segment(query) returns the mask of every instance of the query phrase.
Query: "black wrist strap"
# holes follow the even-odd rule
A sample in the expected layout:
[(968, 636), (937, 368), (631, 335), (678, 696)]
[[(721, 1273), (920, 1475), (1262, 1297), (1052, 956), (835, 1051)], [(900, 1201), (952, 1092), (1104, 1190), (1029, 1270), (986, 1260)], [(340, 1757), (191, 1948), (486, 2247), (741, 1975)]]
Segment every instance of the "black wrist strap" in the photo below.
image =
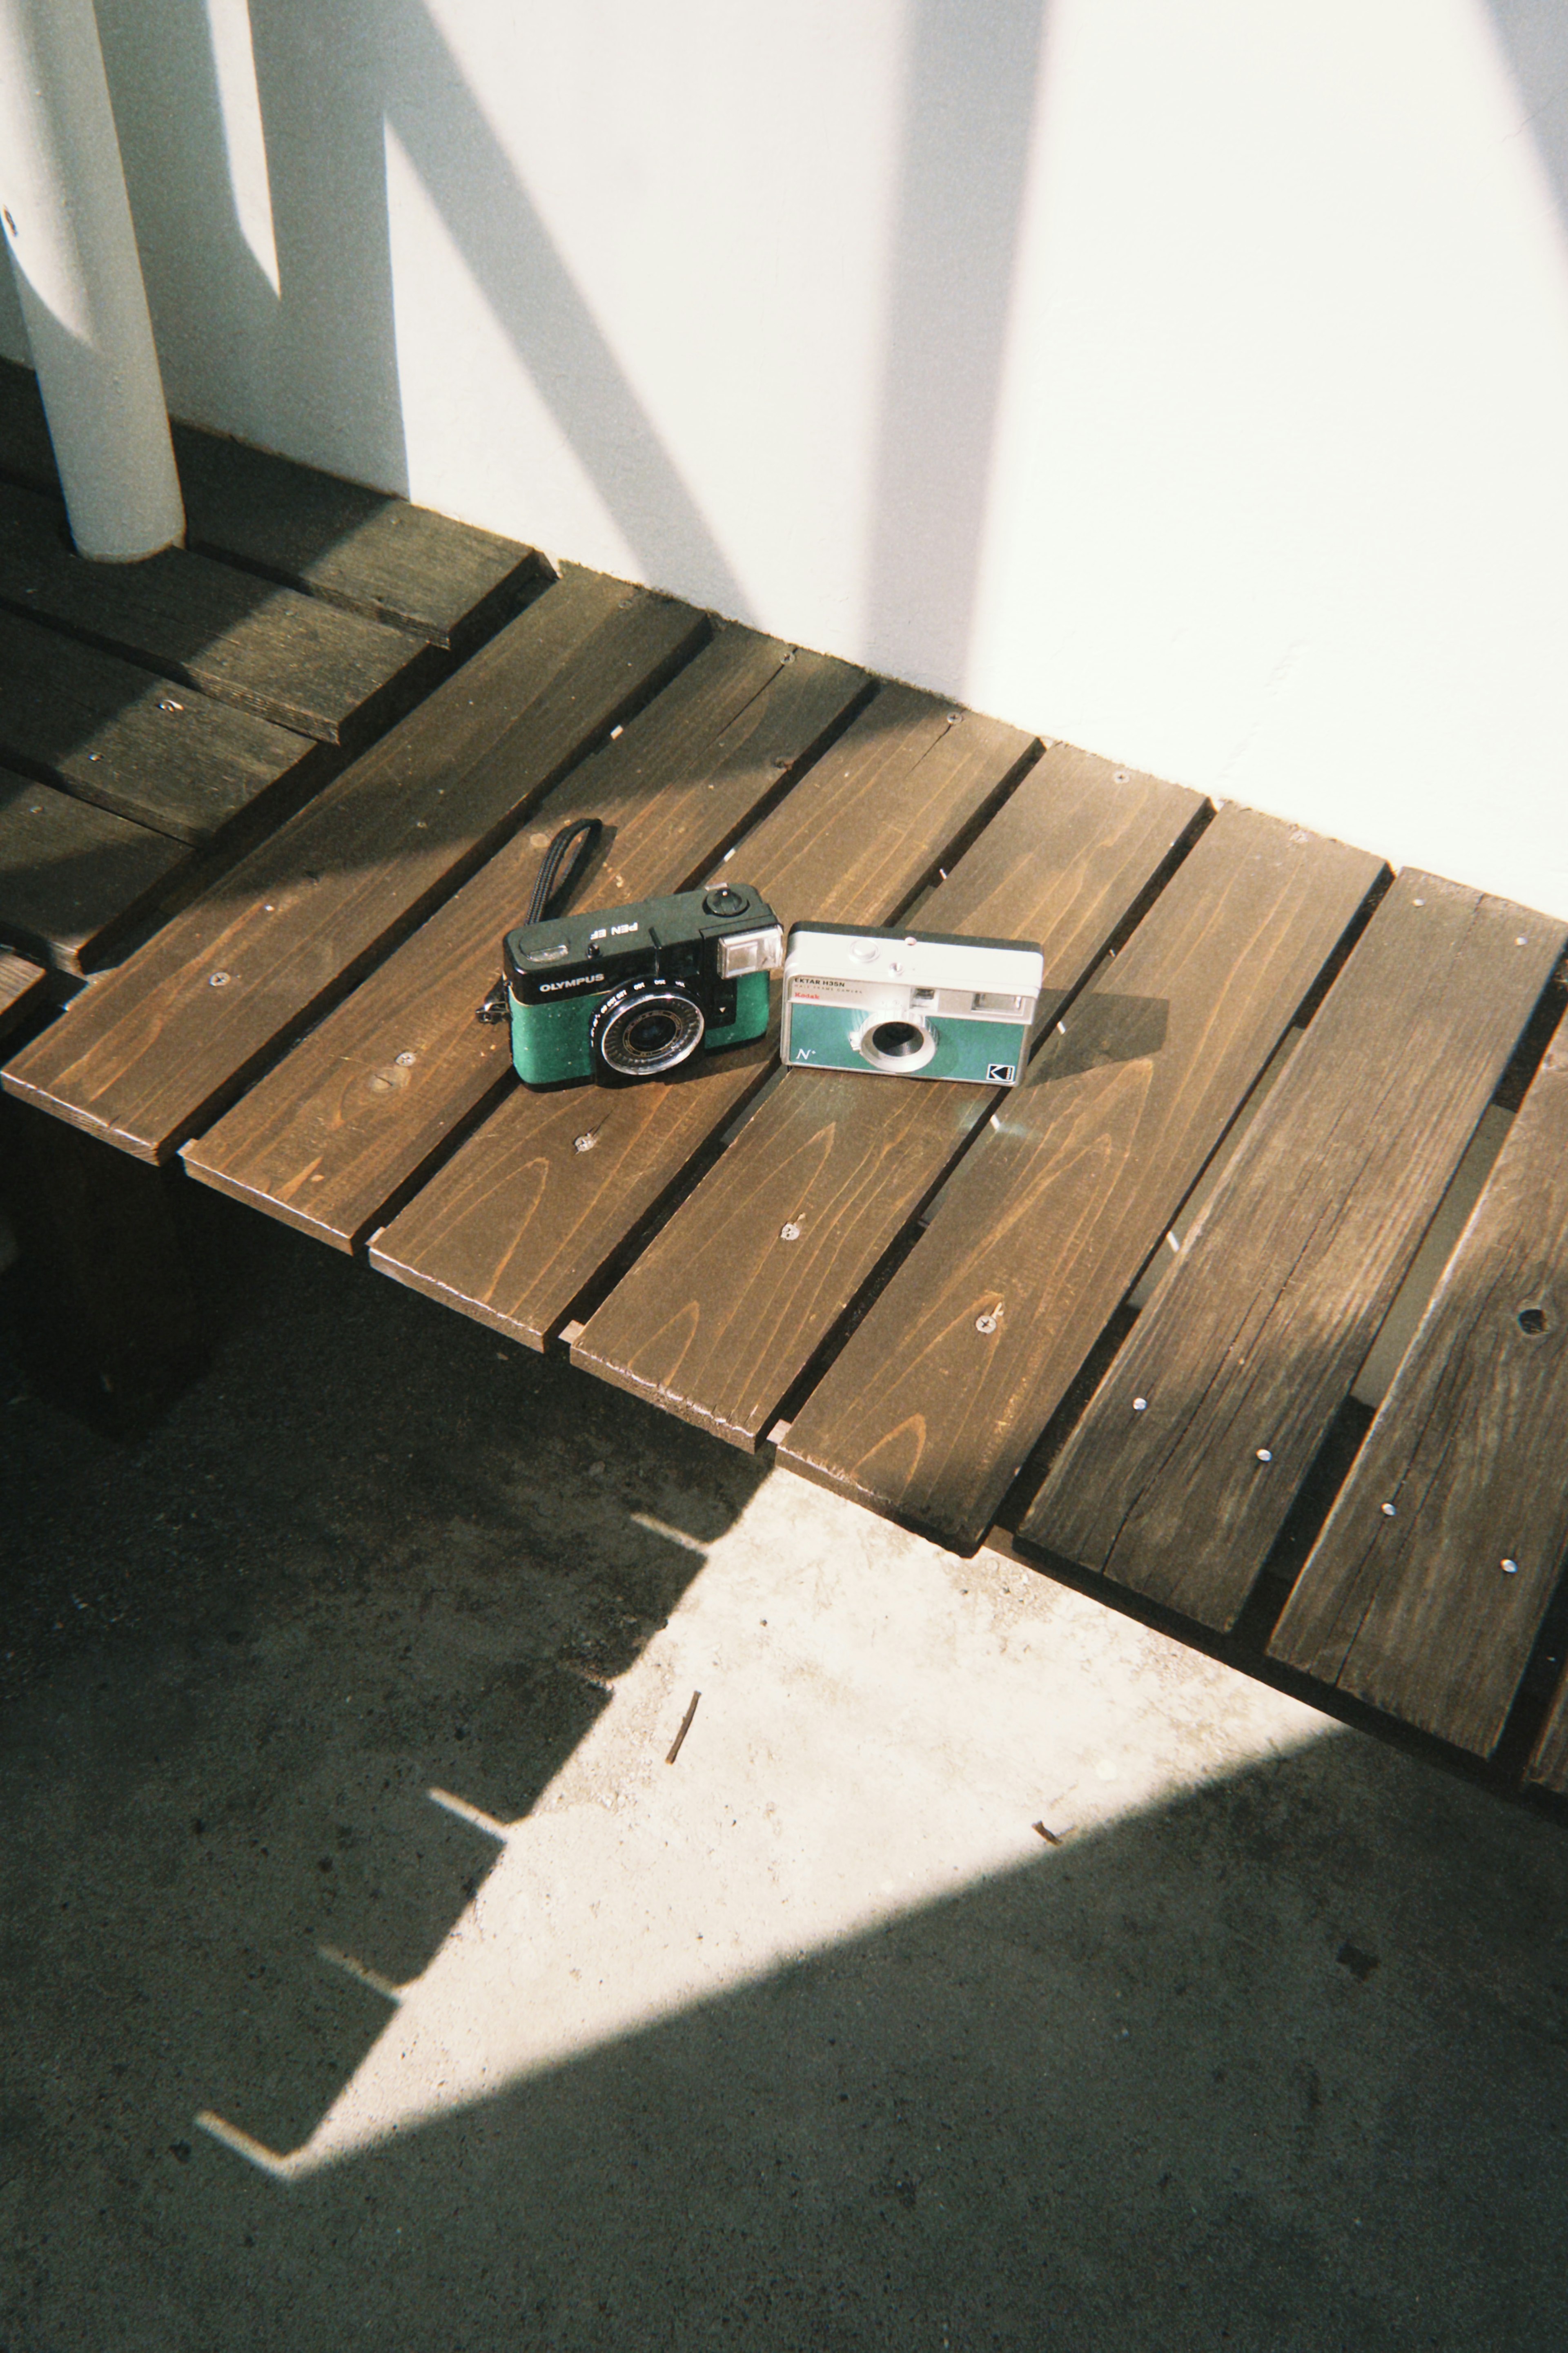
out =
[[(562, 912), (605, 830), (602, 820), (587, 817), (560, 829), (546, 849), (524, 922), (530, 924), (545, 919), (552, 913)], [(580, 843), (567, 874), (558, 881), (562, 866), (574, 843)]]
[[(550, 843), (542, 860), (524, 921), (529, 925), (562, 911), (576, 886), (605, 830), (603, 820), (585, 817), (560, 829)], [(479, 1008), (475, 1018), (484, 1024), (498, 1024), (508, 1018), (508, 991), (504, 973)], [(564, 877), (560, 871), (576, 844)]]

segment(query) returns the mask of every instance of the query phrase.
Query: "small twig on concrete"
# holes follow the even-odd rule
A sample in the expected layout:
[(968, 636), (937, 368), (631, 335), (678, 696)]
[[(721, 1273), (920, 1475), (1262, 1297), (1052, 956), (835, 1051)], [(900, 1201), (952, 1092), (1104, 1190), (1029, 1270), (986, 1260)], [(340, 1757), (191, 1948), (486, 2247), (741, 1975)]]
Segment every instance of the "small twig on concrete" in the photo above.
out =
[(695, 1691), (666, 1759), (667, 1764), (673, 1765), (676, 1761), (695, 1714), (700, 1695), (700, 1692)]
[(1063, 1841), (1062, 1835), (1055, 1832), (1047, 1827), (1043, 1821), (1036, 1821), (1032, 1826), (1041, 1838), (1052, 1846), (1059, 1846)]

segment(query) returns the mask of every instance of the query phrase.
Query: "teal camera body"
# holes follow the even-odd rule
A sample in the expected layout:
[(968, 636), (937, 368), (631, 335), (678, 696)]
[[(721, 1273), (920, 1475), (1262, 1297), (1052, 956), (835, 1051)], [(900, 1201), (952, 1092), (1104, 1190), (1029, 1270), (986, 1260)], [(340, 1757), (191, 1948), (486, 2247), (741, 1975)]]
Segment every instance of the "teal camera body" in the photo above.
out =
[(765, 1034), (769, 1018), (769, 974), (784, 961), (782, 930), (773, 912), (756, 892), (736, 883), (526, 924), (506, 934), (503, 957), (513, 1065), (520, 1078), (533, 1088), (593, 1078), (635, 1079), (664, 1075), (697, 1052), (742, 1044)]
[(1018, 1084), (1026, 1067), (1043, 984), (1044, 954), (1034, 943), (814, 923), (792, 926), (785, 963), (781, 1059), (786, 1065), (1001, 1086)]

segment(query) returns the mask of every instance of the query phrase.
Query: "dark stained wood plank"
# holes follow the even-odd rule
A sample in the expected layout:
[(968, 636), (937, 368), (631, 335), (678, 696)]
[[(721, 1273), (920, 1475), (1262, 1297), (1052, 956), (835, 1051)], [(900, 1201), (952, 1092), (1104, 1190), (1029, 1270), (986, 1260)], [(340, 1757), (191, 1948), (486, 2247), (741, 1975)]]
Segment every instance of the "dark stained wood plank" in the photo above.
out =
[(1527, 1769), (1527, 1780), (1561, 1795), (1568, 1794), (1568, 1671), (1559, 1682)]
[(1370, 1345), (1565, 941), (1563, 923), (1410, 870), (1394, 883), (1241, 1144), (1215, 1196), (1058, 1459), (1018, 1537), (1108, 1576), (1201, 1622), (1227, 1629), (1234, 1621)]
[(176, 423), (172, 434), (186, 506), (188, 543), (200, 552), (250, 565), (261, 574), (462, 655), (482, 640), (549, 582), (549, 568), (533, 550), (490, 532), (246, 445)]
[[(175, 424), (172, 429), (185, 504), (188, 545), (455, 651), (466, 652), (510, 617), (549, 580), (549, 568), (535, 552), (488, 532), (190, 425)], [(33, 372), (0, 361), (0, 474), (40, 491), (58, 492), (58, 473)]]
[(0, 947), (0, 1036), (10, 1030), (44, 992), (47, 976), (43, 968), (12, 951)]
[(189, 853), (170, 839), (42, 784), (27, 781), (0, 768), (0, 937), (35, 951), (65, 971), (79, 972), (108, 949), (115, 934), (185, 863)]
[[(887, 1083), (852, 1073), (793, 1070), (765, 1100), (692, 1196), (668, 1221), (573, 1344), (574, 1361), (746, 1449), (755, 1448), (789, 1389), (900, 1233), (910, 1224), (973, 1129), (1003, 1100), (995, 1088)], [(1122, 771), (1066, 745), (1052, 746), (920, 913), (920, 928), (1041, 941), (1047, 953), (1042, 1028), (1073, 990), (1204, 806), (1199, 795)]]
[[(371, 1246), (371, 1261), (384, 1271), (541, 1349), (616, 1251), (682, 1179), (693, 1157), (730, 1122), (775, 1064), (773, 1033), (737, 1053), (699, 1057), (670, 1081), (614, 1090), (590, 1086), (546, 1094), (516, 1088)], [(834, 746), (732, 854), (729, 871), (763, 892), (785, 924), (808, 913), (823, 920), (880, 923), (894, 919), (947, 857), (955, 856), (1033, 760), (1038, 745), (1000, 723), (967, 716), (956, 721), (935, 699), (903, 686), (886, 686)]]
[(132, 565), (89, 563), (71, 552), (58, 503), (11, 487), (0, 491), (0, 606), (71, 634), (184, 685), (304, 734), (334, 744), (365, 742), (415, 702), (449, 666), (442, 650), (395, 629), (184, 550), (170, 550)]
[(534, 836), (510, 843), (184, 1155), (191, 1174), (347, 1251), (381, 1220), (395, 1196), (510, 1073), (509, 1029), (479, 1025), (474, 1012), (499, 973), (501, 936), (524, 913), (540, 854), (556, 827), (578, 816), (597, 815), (610, 830), (574, 896), (577, 906), (612, 905), (684, 887), (721, 856), (739, 829), (814, 757), (871, 686), (860, 670), (736, 628), (726, 628), (619, 737), (564, 780), (537, 814)]
[(0, 757), (11, 765), (185, 843), (205, 842), (282, 782), (326, 773), (327, 747), (261, 718), (211, 700), (51, 629), (0, 610)]
[(557, 583), (284, 827), (77, 1001), (4, 1072), (6, 1089), (145, 1159), (164, 1160), (315, 1014), (330, 1006), (492, 850), (532, 804), (704, 640), (710, 625), (686, 607), (585, 573)]
[(1477, 1205), (1276, 1629), (1269, 1653), (1471, 1752), (1488, 1756), (1498, 1741), (1568, 1547), (1568, 1024), (1561, 1024)]
[(977, 1546), (1026, 1455), (1199, 1173), (1296, 1009), (1381, 871), (1376, 859), (1233, 805), (1217, 816), (1121, 953), (1082, 996), (954, 1176), (931, 1224), (795, 1419), (778, 1457), (807, 1474), (963, 1552)]

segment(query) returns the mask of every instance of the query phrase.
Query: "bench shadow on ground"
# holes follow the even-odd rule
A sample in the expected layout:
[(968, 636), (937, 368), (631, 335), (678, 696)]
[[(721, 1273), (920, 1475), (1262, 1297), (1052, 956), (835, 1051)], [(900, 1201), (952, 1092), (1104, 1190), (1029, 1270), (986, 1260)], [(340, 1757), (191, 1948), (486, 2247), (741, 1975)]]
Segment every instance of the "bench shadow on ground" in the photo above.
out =
[(228, 1329), (211, 1374), (136, 1448), (107, 1444), (6, 1382), (5, 1969), (6, 2233), (16, 2253), (0, 2340), (48, 2353), (155, 2335), (172, 2351), (365, 2341), (415, 2348), (716, 2345), (1321, 2348), (1520, 2348), (1553, 2342), (1560, 2284), (1555, 2231), (1568, 2183), (1568, 1855), (1559, 1825), (1342, 1728), (1096, 1832), (454, 2112), (284, 2186), (193, 2128), (211, 2107), (282, 2150), (300, 2145), (394, 2015), (382, 1994), (321, 1959), (329, 1946), (395, 1982), (418, 1974), (447, 1935), (499, 1850), (426, 1796), (437, 1785), (506, 1821), (526, 1813), (763, 1475), (753, 1461), (204, 1196), (208, 1279), (226, 1287)]

